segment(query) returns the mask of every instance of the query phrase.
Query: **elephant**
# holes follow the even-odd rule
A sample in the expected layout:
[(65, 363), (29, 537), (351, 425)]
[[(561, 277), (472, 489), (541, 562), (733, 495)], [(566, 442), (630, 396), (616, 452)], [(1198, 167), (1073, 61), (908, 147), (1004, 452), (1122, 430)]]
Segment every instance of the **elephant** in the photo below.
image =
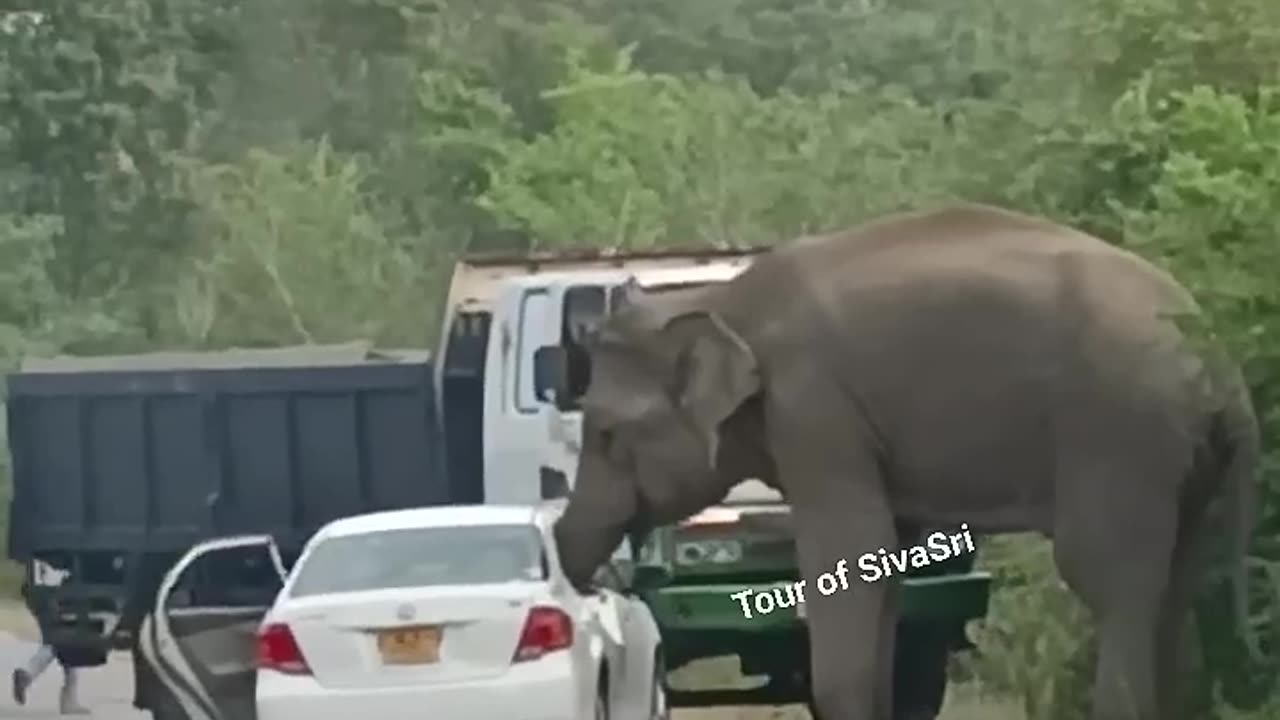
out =
[[(792, 510), (798, 566), (810, 585), (842, 559), (911, 543), (918, 529), (965, 524), (979, 534), (1034, 532), (1052, 540), (1056, 572), (1096, 619), (1098, 644), (1091, 713), (1092, 720), (1168, 720), (1177, 716), (1192, 592), (1203, 571), (1200, 548), (1219, 531), (1226, 533), (1236, 560), (1232, 576), (1238, 627), (1245, 628), (1245, 559), (1254, 525), (1260, 430), (1241, 369), (1218, 344), (1195, 341), (1185, 321), (1203, 314), (1188, 290), (1165, 271), (1126, 249), (1053, 221), (992, 205), (961, 203), (886, 215), (834, 232), (799, 237), (769, 248), (729, 282), (646, 290), (631, 280), (587, 342), (590, 376), (584, 395), (579, 465), (565, 511), (554, 529), (562, 567), (575, 586), (590, 587), (592, 573), (620, 543), (715, 505), (743, 478), (757, 478), (779, 490)], [(890, 719), (897, 577), (870, 583), (851, 578), (846, 590), (807, 596), (813, 707), (823, 720)]]

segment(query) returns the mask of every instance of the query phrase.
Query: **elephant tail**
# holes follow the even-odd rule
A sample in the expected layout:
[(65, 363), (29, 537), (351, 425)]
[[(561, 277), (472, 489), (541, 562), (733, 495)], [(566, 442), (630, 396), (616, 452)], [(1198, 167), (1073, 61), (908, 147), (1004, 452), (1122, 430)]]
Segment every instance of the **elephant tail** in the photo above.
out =
[(1250, 545), (1256, 522), (1257, 476), (1261, 453), (1259, 428), (1247, 387), (1241, 379), (1236, 385), (1236, 394), (1224, 409), (1219, 421), (1218, 444), (1224, 456), (1224, 480), (1231, 499), (1230, 508), (1232, 517), (1233, 545), (1232, 593), (1239, 635), (1254, 661), (1262, 659), (1261, 651), (1249, 622), (1248, 565)]

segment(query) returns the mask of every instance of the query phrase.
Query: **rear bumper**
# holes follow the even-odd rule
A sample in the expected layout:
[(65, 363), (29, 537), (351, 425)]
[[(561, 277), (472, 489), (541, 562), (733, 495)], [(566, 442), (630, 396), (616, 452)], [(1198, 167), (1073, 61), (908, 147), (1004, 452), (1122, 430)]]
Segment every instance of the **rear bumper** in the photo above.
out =
[[(671, 585), (646, 594), (645, 599), (664, 634), (687, 632), (734, 632), (775, 633), (780, 630), (803, 627), (804, 621), (794, 608), (778, 609), (767, 615), (752, 614), (751, 618), (745, 617), (738, 601), (730, 597), (747, 588), (763, 593), (785, 583), (758, 583), (754, 584), (717, 584)], [(900, 614), (903, 622), (960, 623), (986, 616), (992, 577), (986, 571), (969, 573), (907, 578), (903, 580), (900, 596)]]
[(314, 678), (289, 676), (271, 672), (259, 672), (256, 696), (257, 720), (356, 720), (363, 718), (382, 720), (421, 720), (428, 717), (432, 720), (564, 720), (575, 717), (575, 680), (568, 653), (559, 653), (554, 657), (513, 667), (501, 676), (471, 681), (385, 688), (324, 688)]

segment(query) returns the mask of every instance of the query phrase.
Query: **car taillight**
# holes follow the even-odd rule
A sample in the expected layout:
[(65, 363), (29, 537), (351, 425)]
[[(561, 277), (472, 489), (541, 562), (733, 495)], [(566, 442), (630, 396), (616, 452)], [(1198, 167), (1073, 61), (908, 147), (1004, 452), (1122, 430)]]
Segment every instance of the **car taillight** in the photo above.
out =
[(559, 608), (540, 606), (531, 608), (524, 624), (516, 650), (513, 657), (513, 662), (535, 660), (550, 652), (568, 648), (572, 645), (573, 639), (572, 622), (568, 615)]
[(257, 637), (256, 665), (260, 669), (270, 669), (284, 674), (301, 675), (309, 675), (311, 671), (289, 626), (283, 623), (271, 623), (260, 628)]

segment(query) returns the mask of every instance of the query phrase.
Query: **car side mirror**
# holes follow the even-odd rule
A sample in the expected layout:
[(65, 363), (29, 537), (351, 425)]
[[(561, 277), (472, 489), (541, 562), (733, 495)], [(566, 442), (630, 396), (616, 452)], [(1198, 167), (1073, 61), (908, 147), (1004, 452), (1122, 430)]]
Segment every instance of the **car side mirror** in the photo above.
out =
[(533, 358), (533, 378), (535, 395), (544, 402), (556, 403), (565, 398), (568, 390), (568, 359), (566, 349), (559, 345), (548, 345), (536, 349)]

